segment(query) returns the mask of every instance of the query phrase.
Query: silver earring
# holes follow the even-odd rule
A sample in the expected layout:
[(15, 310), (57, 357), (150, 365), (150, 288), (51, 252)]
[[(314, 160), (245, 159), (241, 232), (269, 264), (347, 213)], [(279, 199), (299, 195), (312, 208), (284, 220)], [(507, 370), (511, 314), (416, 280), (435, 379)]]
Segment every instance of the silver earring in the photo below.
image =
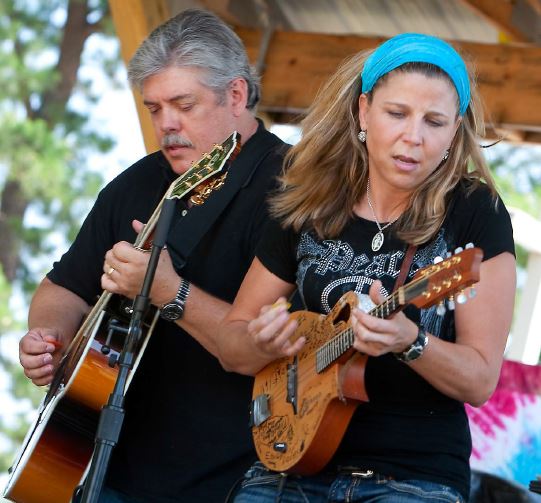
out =
[(361, 129), (359, 133), (358, 134), (358, 139), (363, 143), (367, 142), (366, 141), (367, 135), (366, 131)]
[(446, 161), (449, 157), (450, 153), (449, 149), (447, 149), (444, 154), (443, 159), (443, 161)]

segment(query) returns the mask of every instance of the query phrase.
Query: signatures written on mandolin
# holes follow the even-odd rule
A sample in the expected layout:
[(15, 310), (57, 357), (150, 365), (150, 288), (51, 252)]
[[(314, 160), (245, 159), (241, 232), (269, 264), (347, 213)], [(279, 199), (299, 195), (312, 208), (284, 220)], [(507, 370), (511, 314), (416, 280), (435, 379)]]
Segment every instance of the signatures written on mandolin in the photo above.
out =
[(318, 404), (322, 401), (322, 393), (319, 392), (311, 396), (302, 399), (300, 408), (299, 413), (299, 417), (301, 418), (308, 415), (317, 408)]
[(304, 336), (306, 340), (306, 342), (302, 350), (297, 356), (300, 361), (310, 357), (328, 337), (328, 326), (322, 327), (321, 320), (312, 318), (314, 317), (307, 318), (301, 314), (301, 315), (295, 317), (299, 327), (295, 336), (299, 337)]
[(262, 384), (262, 392), (267, 392), (271, 390), (282, 382), (284, 378), (287, 378), (287, 368), (284, 366), (276, 366), (273, 370), (271, 374)]
[(260, 428), (258, 431), (258, 435), (262, 443), (267, 444), (273, 443), (277, 439), (282, 439), (285, 441), (289, 441), (293, 436), (292, 426), (286, 416), (276, 416), (266, 422), (264, 428)]

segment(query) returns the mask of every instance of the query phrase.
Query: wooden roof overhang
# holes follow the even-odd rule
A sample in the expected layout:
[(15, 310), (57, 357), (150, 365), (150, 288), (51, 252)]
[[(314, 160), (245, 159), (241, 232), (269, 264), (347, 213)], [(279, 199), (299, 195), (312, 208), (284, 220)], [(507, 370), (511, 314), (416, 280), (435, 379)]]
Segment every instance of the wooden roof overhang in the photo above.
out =
[[(227, 0), (184, 1), (180, 0), (109, 0), (124, 60), (128, 61), (138, 46), (153, 28), (184, 8), (198, 6), (211, 10), (234, 26), (235, 30), (246, 46), (251, 61), (260, 66), (262, 77), (262, 99), (259, 110), (269, 115), (276, 122), (297, 121), (312, 101), (318, 89), (344, 58), (358, 51), (375, 47), (386, 38), (378, 36), (340, 35), (269, 29), (265, 30), (241, 26), (239, 17), (232, 14)], [(486, 110), (486, 121), (489, 126), (488, 137), (502, 137), (513, 142), (541, 143), (541, 0), (452, 0), (465, 4), (480, 15), (490, 20), (501, 32), (501, 42), (493, 44), (450, 40), (473, 64)], [(147, 151), (157, 149), (149, 118), (136, 91), (135, 96)]]

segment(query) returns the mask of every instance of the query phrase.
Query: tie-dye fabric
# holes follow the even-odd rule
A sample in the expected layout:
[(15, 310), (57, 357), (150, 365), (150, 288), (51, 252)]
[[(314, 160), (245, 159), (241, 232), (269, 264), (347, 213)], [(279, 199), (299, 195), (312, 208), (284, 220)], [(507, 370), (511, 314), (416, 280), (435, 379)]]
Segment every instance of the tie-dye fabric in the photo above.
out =
[(496, 475), (528, 487), (529, 482), (541, 474), (541, 366), (532, 366), (505, 360), (497, 388), (490, 400), (480, 408), (466, 406), (470, 422), (473, 446), (470, 464), (472, 469)]

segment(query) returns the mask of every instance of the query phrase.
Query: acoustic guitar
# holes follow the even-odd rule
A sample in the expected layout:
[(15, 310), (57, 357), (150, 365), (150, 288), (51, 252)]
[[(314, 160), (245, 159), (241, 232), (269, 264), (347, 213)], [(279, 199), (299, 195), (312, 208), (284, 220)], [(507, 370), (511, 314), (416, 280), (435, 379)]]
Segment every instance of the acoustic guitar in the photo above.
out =
[[(100, 411), (113, 390), (118, 372), (115, 364), (120, 355), (131, 314), (131, 301), (120, 296), (104, 291), (82, 324), (63, 357), (37, 413), (37, 418), (30, 428), (12, 467), (9, 471), (10, 477), (3, 496), (17, 503), (69, 503), (74, 491), (84, 477), (91, 461)], [(240, 135), (235, 132), (220, 145), (215, 145), (212, 150), (172, 183), (142, 231), (137, 237), (134, 246), (140, 249), (148, 249), (165, 199), (189, 197), (192, 204), (202, 204), (212, 191), (221, 187), (227, 174), (228, 161), (232, 160), (240, 149)], [(143, 325), (143, 334), (136, 350), (135, 362), (127, 383), (129, 385), (141, 359), (160, 312), (153, 307), (146, 315)]]
[[(367, 357), (353, 349), (354, 335), (351, 326), (352, 311), (358, 304), (357, 294), (349, 291), (340, 298), (328, 315), (319, 314), (308, 311), (298, 311), (290, 315), (299, 324), (292, 339), (304, 336), (307, 342), (297, 355), (280, 359), (263, 368), (255, 377), (251, 409), (252, 434), (259, 460), (270, 470), (307, 475), (319, 472), (330, 460), (340, 443), (356, 408), (361, 401), (368, 401), (364, 383), (364, 373)], [(423, 309), (442, 302), (448, 297), (450, 305), (456, 299), (460, 304), (466, 300), (465, 289), (479, 280), (479, 272), (483, 254), (480, 249), (471, 247), (438, 263), (419, 270), (411, 281), (398, 289), (382, 303), (371, 310), (369, 314), (382, 318), (389, 318), (410, 304)]]

